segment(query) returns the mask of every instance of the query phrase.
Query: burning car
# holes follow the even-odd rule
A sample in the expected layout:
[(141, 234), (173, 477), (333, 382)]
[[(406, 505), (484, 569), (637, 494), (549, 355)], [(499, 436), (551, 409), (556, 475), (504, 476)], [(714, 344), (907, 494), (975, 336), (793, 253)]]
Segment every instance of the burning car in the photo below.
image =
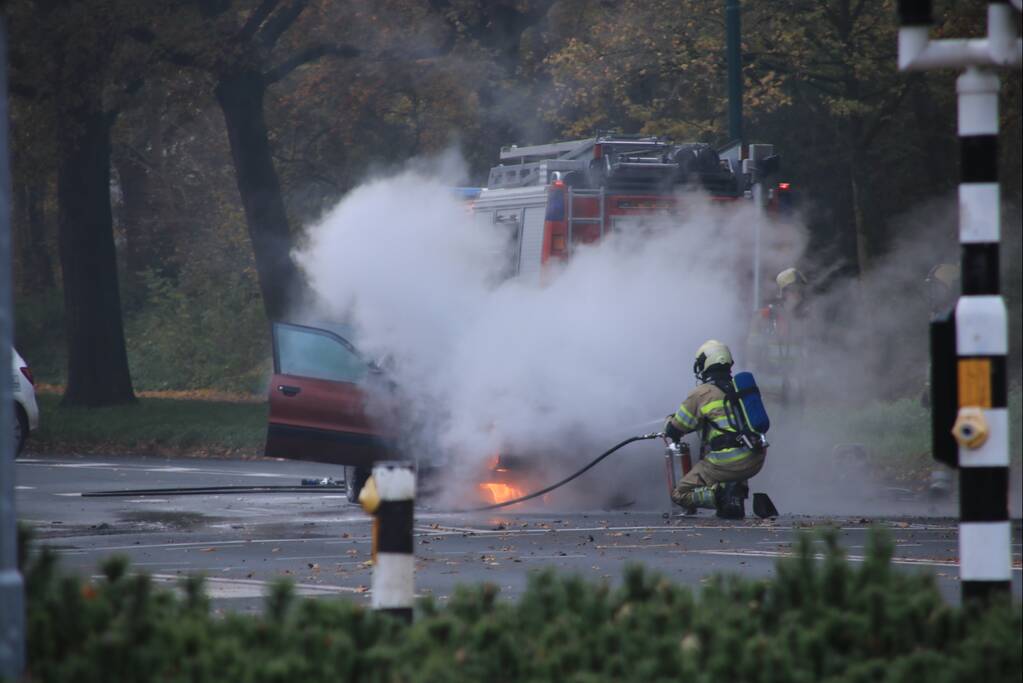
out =
[[(408, 421), (399, 419), (398, 407), (403, 401), (399, 388), (381, 367), (361, 353), (351, 341), (352, 331), (342, 325), (312, 326), (276, 321), (272, 326), (273, 352), (273, 375), (269, 387), (269, 408), (265, 456), (301, 460), (344, 466), (348, 499), (355, 502), (376, 461), (409, 457), (398, 446), (398, 435), (388, 429)], [(531, 443), (527, 440), (486, 457), (465, 459), (480, 463), (476, 469), (462, 467), (455, 473), (442, 457), (418, 459), (419, 484), (428, 493), (440, 480), (460, 482), (458, 501), (449, 501), (461, 507), (504, 503), (523, 496), (569, 473), (600, 448), (598, 443), (581, 443), (577, 437), (559, 440), (562, 446)], [(416, 444), (416, 453), (427, 453), (427, 444)], [(617, 478), (605, 479), (604, 488), (612, 487)], [(592, 481), (584, 486), (592, 499)], [(616, 434), (603, 435), (610, 441)]]
[(273, 354), (273, 374), (269, 387), (269, 410), (265, 452), (266, 456), (326, 463), (345, 466), (348, 497), (354, 503), (375, 461), (394, 458), (394, 448), (379, 419), (372, 419), (368, 410), (369, 397), (374, 385), (387, 385), (385, 374), (372, 362), (364, 357), (343, 334), (344, 328), (339, 326), (329, 329), (275, 321), (272, 326)]

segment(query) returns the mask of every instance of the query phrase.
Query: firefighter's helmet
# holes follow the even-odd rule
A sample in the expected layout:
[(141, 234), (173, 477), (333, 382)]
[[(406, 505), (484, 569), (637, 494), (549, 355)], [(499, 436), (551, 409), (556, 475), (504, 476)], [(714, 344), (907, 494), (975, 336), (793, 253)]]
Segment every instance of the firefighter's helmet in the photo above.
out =
[(693, 369), (694, 373), (698, 379), (705, 380), (708, 371), (717, 366), (722, 366), (726, 369), (733, 365), (732, 355), (726, 344), (716, 340), (708, 340), (697, 349)]
[(788, 287), (792, 285), (807, 286), (807, 280), (803, 274), (793, 266), (782, 271), (777, 275), (775, 280), (778, 287), (779, 291), (783, 291)]

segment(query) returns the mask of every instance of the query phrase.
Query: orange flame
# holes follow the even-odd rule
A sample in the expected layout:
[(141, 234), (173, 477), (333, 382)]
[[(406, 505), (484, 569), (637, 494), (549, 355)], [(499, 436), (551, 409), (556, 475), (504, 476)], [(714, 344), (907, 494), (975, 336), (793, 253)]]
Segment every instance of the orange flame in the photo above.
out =
[(489, 492), (490, 496), (495, 504), (501, 503), (524, 496), (523, 492), (518, 488), (503, 483), (495, 482), (487, 482), (479, 485), (482, 490)]

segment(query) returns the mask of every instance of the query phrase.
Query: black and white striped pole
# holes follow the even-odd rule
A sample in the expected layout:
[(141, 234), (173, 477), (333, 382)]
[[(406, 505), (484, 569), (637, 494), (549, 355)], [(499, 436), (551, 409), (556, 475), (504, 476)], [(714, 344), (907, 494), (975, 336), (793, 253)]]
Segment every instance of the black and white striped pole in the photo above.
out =
[(373, 559), (374, 565), (371, 590), (371, 607), (389, 613), (410, 622), (413, 616), (414, 580), (413, 528), (416, 479), (414, 464), (409, 462), (381, 462), (374, 465), (372, 473), (359, 495), (359, 500), (365, 510), (374, 516), (373, 535)]
[(964, 601), (988, 600), (1011, 591), (1011, 530), (1008, 507), (1009, 424), (1007, 412), (1006, 358), (1008, 350), (1007, 310), (999, 289), (1000, 195), (998, 180), (998, 111), (999, 77), (989, 68), (999, 66), (1020, 68), (1023, 53), (1013, 9), (1006, 1), (988, 3), (986, 38), (930, 40), (931, 8), (930, 0), (899, 0), (899, 70), (965, 69), (957, 81), (961, 174), (959, 205), (962, 292), (952, 316), (934, 321), (931, 328), (933, 433), (935, 458), (960, 469), (960, 576)]

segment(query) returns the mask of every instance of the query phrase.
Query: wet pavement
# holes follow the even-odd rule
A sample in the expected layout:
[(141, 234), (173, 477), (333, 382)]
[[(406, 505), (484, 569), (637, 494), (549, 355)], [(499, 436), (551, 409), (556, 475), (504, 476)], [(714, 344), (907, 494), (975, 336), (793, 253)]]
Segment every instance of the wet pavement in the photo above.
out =
[[(27, 457), (17, 461), (17, 515), (34, 526), (39, 540), (57, 550), (64, 566), (94, 576), (103, 559), (116, 554), (127, 555), (136, 569), (150, 573), (157, 581), (175, 585), (184, 574), (202, 573), (208, 578), (208, 590), (217, 609), (258, 610), (268, 582), (284, 576), (295, 581), (300, 595), (341, 596), (367, 601), (371, 577), (371, 522), (358, 506), (348, 502), (340, 489), (290, 493), (131, 496), (107, 498), (82, 497), (82, 493), (107, 490), (236, 485), (296, 485), (305, 477), (343, 477), (340, 468), (287, 461), (126, 457)], [(825, 527), (835, 529), (851, 561), (862, 561), (871, 527), (886, 528), (895, 542), (895, 565), (902, 571), (933, 573), (946, 599), (958, 601), (958, 544), (955, 518), (925, 515), (933, 506), (907, 506), (905, 516), (872, 517), (786, 514), (774, 520), (723, 521), (706, 512), (696, 517), (666, 516), (667, 506), (649, 510), (553, 511), (546, 507), (492, 514), (453, 514), (418, 506), (416, 519), (417, 593), (447, 600), (457, 585), (485, 581), (499, 586), (504, 596), (521, 594), (532, 571), (550, 567), (598, 581), (618, 582), (626, 564), (640, 562), (674, 580), (698, 587), (713, 573), (724, 572), (759, 578), (772, 576), (777, 559), (791, 554), (801, 531)], [(1013, 590), (1018, 600), (1021, 594), (1020, 524), (1016, 521), (1013, 532)]]

